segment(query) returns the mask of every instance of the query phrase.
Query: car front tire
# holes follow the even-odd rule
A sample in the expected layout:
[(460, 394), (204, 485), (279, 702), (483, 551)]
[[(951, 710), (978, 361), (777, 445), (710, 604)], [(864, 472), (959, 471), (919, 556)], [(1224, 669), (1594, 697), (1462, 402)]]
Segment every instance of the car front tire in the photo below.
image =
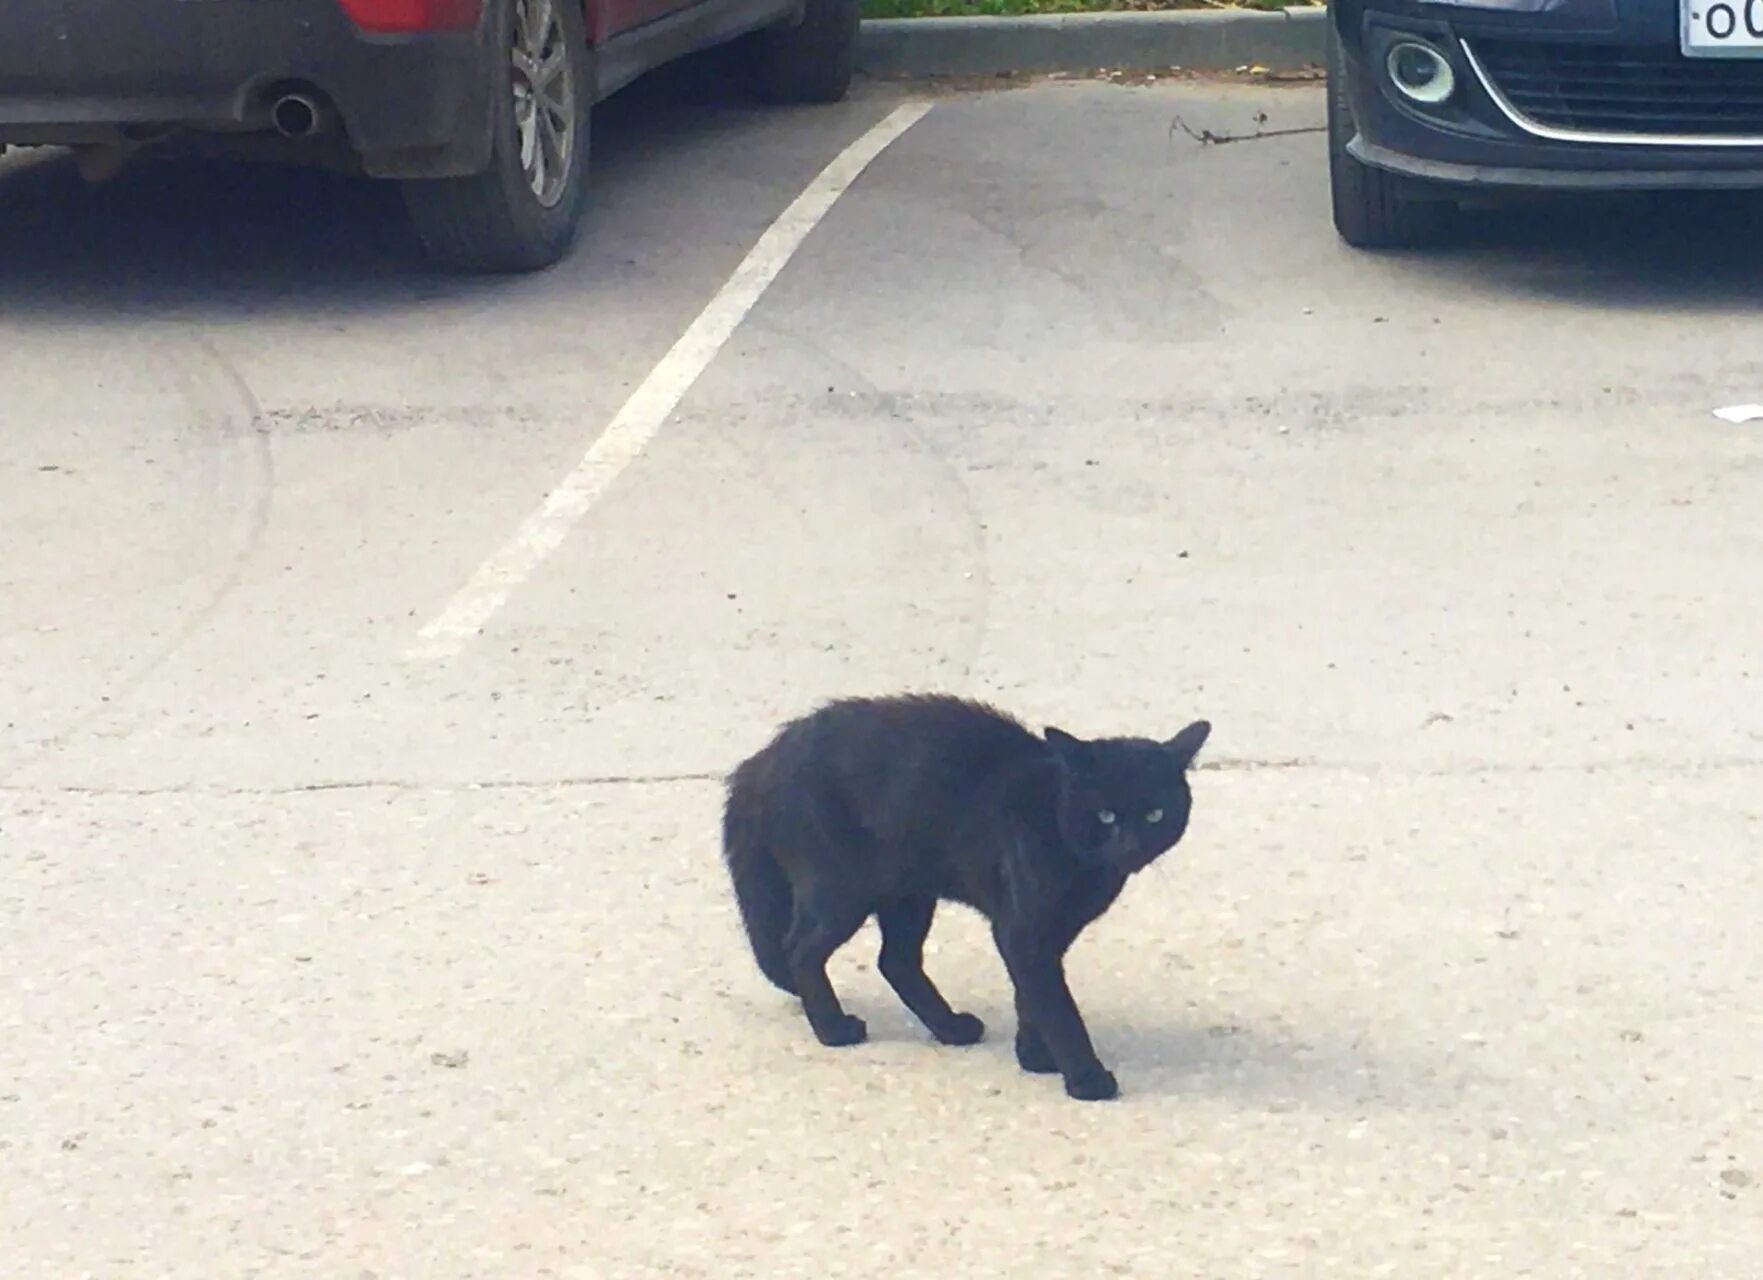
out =
[(495, 0), (492, 52), (487, 70), (492, 80), (492, 141), (490, 163), (482, 173), (458, 178), (407, 181), (402, 189), (412, 222), (429, 258), (438, 265), (458, 271), (486, 273), (530, 272), (552, 265), (566, 254), (577, 235), (586, 199), (592, 93), (591, 64), (581, 7), (572, 0)]
[(1345, 148), (1356, 132), (1348, 91), (1345, 61), (1332, 17), (1327, 24), (1327, 138), (1333, 219), (1338, 234), (1348, 245), (1363, 249), (1413, 248), (1439, 244), (1447, 239), (1456, 209), (1445, 200), (1417, 200), (1404, 197), (1400, 180), (1394, 175), (1356, 160)]

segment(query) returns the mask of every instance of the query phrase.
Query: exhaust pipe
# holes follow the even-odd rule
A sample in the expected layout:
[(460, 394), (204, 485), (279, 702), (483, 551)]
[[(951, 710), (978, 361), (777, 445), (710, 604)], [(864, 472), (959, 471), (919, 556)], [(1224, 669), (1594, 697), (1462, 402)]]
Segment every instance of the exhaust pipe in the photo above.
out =
[(276, 99), (271, 108), (271, 121), (276, 131), (284, 138), (301, 140), (315, 137), (324, 129), (325, 117), (323, 109), (317, 100), (305, 93), (291, 92)]

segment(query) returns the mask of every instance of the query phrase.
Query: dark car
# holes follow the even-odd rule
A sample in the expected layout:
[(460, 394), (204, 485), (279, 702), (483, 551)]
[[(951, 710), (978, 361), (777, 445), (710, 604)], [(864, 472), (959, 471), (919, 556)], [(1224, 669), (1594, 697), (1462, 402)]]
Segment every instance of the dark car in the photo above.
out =
[(1426, 4), (1402, 0), (1332, 0), (1328, 36), (1328, 134), (1335, 225), (1347, 243), (1368, 248), (1420, 245), (1441, 238), (1465, 193), (1516, 189), (1615, 190), (1763, 187), (1763, 0), (1480, 0)]
[(414, 225), (432, 258), (456, 269), (505, 271), (538, 269), (560, 258), (573, 238), (585, 199), (590, 107), (642, 73), (683, 55), (735, 41), (760, 94), (778, 101), (832, 101), (844, 96), (852, 77), (859, 0), (0, 0), (0, 144), (73, 146), (90, 175), (142, 154), (221, 153), (336, 166), (401, 183)]

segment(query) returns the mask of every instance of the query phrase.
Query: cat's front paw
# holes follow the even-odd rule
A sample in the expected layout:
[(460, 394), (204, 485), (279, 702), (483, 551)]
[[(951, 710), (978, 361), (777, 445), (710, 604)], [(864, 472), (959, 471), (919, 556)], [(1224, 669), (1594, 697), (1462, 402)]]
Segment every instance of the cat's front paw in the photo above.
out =
[(863, 1043), (867, 1037), (867, 1027), (862, 1019), (851, 1015), (843, 1015), (836, 1019), (814, 1026), (816, 1035), (822, 1045), (828, 1047), (845, 1047)]
[(1066, 1093), (1073, 1099), (1091, 1101), (1115, 1099), (1118, 1095), (1118, 1084), (1113, 1074), (1104, 1068), (1099, 1066), (1080, 1075), (1065, 1077)]
[(940, 1025), (934, 1030), (935, 1038), (944, 1045), (961, 1046), (976, 1044), (984, 1038), (985, 1026), (981, 1019), (969, 1013), (955, 1013), (948, 1022)]
[(1015, 1045), (1016, 1058), (1023, 1071), (1036, 1074), (1049, 1074), (1057, 1071), (1058, 1067), (1046, 1045), (1037, 1033), (1018, 1030)]

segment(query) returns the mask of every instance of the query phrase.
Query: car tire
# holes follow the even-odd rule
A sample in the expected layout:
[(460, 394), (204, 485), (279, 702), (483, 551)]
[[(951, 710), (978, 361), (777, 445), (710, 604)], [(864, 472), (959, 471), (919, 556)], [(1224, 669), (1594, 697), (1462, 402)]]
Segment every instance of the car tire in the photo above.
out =
[(776, 103), (832, 103), (844, 99), (853, 79), (860, 20), (859, 0), (806, 0), (805, 10), (799, 21), (791, 21), (756, 32), (750, 39), (750, 63), (757, 92), (765, 100)]
[(1355, 131), (1339, 35), (1331, 18), (1327, 23), (1327, 138), (1333, 219), (1338, 234), (1348, 245), (1363, 249), (1413, 248), (1439, 244), (1448, 238), (1456, 210), (1448, 200), (1411, 199), (1404, 196), (1400, 178), (1355, 159), (1346, 149)]
[(578, 232), (587, 191), (592, 92), (591, 61), (581, 6), (571, 0), (497, 0), (491, 19), (496, 34), (487, 72), (492, 78), (492, 137), (490, 163), (483, 172), (465, 177), (404, 182), (403, 193), (413, 224), (430, 260), (452, 270), (481, 273), (531, 272), (554, 264), (569, 250)]

